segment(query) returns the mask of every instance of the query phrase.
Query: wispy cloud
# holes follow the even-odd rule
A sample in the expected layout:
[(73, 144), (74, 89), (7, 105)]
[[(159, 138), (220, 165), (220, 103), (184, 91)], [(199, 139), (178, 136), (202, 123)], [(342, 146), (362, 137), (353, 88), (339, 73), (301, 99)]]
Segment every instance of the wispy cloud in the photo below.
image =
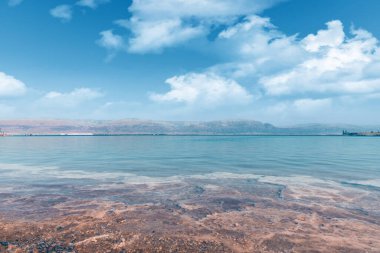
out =
[(88, 88), (78, 88), (66, 93), (54, 91), (52, 91), (44, 95), (40, 102), (43, 104), (50, 106), (69, 107), (75, 107), (85, 102), (93, 100), (102, 97), (104, 94), (100, 91)]
[(330, 106), (332, 102), (332, 99), (328, 98), (320, 99), (312, 99), (309, 98), (305, 99), (298, 99), (293, 102), (293, 106), (294, 106), (296, 110), (309, 113), (315, 110), (325, 109), (325, 108)]
[(110, 2), (110, 0), (81, 0), (76, 3), (76, 4), (80, 6), (87, 7), (94, 9), (98, 7), (99, 5), (104, 4)]
[(67, 22), (71, 20), (72, 18), (72, 7), (69, 5), (60, 5), (50, 10), (50, 14), (54, 17), (59, 19), (64, 22)]
[(8, 5), (14, 7), (12, 6), (16, 6), (22, 3), (24, 1), (22, 0), (9, 0), (8, 3)]
[(100, 38), (97, 42), (98, 45), (107, 49), (108, 53), (107, 60), (109, 60), (113, 58), (118, 51), (122, 51), (127, 50), (127, 45), (126, 47), (125, 42), (122, 36), (116, 34), (111, 30), (106, 30), (101, 32), (100, 33)]
[[(75, 3), (71, 5), (67, 4), (59, 5), (54, 8), (50, 10), (50, 14), (54, 17), (60, 19), (64, 22), (67, 22), (71, 20), (73, 16), (73, 10), (75, 6), (80, 7), (84, 7), (94, 9), (96, 9), (99, 5), (107, 3), (111, 1), (112, 0), (80, 0)], [(21, 1), (19, 0), (12, 0), (15, 1)]]

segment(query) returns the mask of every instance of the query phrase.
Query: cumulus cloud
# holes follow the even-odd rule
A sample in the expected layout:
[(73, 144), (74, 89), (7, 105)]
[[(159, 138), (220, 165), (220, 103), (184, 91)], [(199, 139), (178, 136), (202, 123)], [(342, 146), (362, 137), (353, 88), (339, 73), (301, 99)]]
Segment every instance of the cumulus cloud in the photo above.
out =
[(76, 3), (76, 4), (80, 6), (86, 7), (94, 9), (98, 7), (98, 5), (104, 4), (110, 2), (110, 0), (81, 0)]
[[(249, 87), (252, 94), (259, 94), (255, 104), (260, 103), (264, 106), (268, 106), (272, 103), (276, 105), (273, 111), (279, 113), (286, 110), (286, 113), (303, 115), (307, 112), (316, 113), (327, 108), (332, 108), (347, 101), (347, 97), (351, 96), (356, 98), (369, 99), (380, 92), (380, 53), (378, 40), (368, 31), (352, 27), (349, 33), (345, 33), (341, 21), (335, 20), (327, 22), (325, 28), (301, 38), (297, 35), (286, 35), (271, 23), (270, 19), (254, 15), (249, 15), (237, 22), (229, 25), (218, 34), (213, 44), (223, 55), (225, 62), (208, 68), (203, 74), (190, 73), (182, 76), (176, 76), (165, 81), (172, 87), (169, 92), (162, 94), (154, 94), (150, 97), (156, 101), (172, 101), (185, 103), (189, 105), (206, 104), (205, 101), (212, 101), (213, 94), (216, 102), (210, 104), (229, 104), (223, 98), (229, 96), (234, 87), (239, 87), (236, 97), (253, 98), (251, 94), (247, 92), (245, 87)], [(225, 83), (220, 80), (227, 80), (235, 85), (222, 85), (221, 93), (217, 96), (212, 91), (213, 83)]]
[(223, 52), (223, 56), (226, 56), (229, 62), (217, 65), (212, 67), (214, 71), (230, 74), (232, 78), (248, 77), (255, 83), (258, 77), (266, 75), (277, 71), (289, 66), (293, 66), (306, 57), (304, 49), (299, 46), (296, 36), (287, 36), (281, 32), (271, 23), (269, 18), (265, 18), (255, 15), (249, 15), (240, 22), (234, 25), (228, 27), (224, 30), (220, 32), (215, 43), (218, 48)]
[(295, 35), (287, 36), (276, 28), (268, 18), (251, 15), (234, 25), (228, 27), (219, 34), (215, 44), (229, 55), (226, 62), (209, 68), (211, 71), (246, 84), (254, 86), (262, 91), (264, 96), (286, 96), (301, 97), (307, 95), (312, 96), (316, 94), (326, 97), (351, 94), (366, 94), (380, 91), (380, 54), (378, 40), (370, 33), (362, 29), (351, 28), (349, 35), (344, 33), (342, 21), (334, 20), (326, 23), (327, 28), (301, 38)]
[(26, 91), (26, 86), (22, 81), (18, 80), (14, 77), (6, 74), (2, 72), (0, 72), (0, 97), (16, 96), (23, 95)]
[(50, 14), (54, 17), (59, 19), (64, 22), (67, 22), (71, 20), (72, 18), (72, 7), (69, 5), (60, 5), (50, 10)]
[(129, 41), (129, 51), (135, 53), (158, 52), (165, 48), (178, 45), (195, 38), (207, 36), (213, 26), (228, 24), (234, 23), (239, 17), (250, 14), (259, 12), (282, 0), (257, 0), (255, 1), (247, 0), (164, 0), (160, 1), (150, 0), (134, 0), (129, 9), (132, 18), (117, 23), (126, 28), (133, 34)]
[(341, 21), (337, 20), (334, 20), (326, 23), (327, 27), (327, 29), (318, 31), (316, 35), (312, 34), (309, 35), (304, 38), (303, 41), (306, 50), (307, 50), (311, 52), (318, 52), (321, 48), (322, 47), (326, 46), (327, 47), (334, 47), (338, 46), (342, 44), (345, 38), (345, 34), (343, 30), (343, 25)]
[(304, 48), (307, 59), (279, 73), (273, 74), (269, 74), (259, 80), (270, 95), (291, 95), (302, 93), (324, 93), (329, 94), (366, 93), (380, 91), (380, 74), (379, 69), (380, 58), (378, 41), (373, 35), (366, 31), (361, 29), (352, 29), (349, 37), (344, 35), (342, 22), (337, 21), (327, 22), (327, 29), (319, 31), (316, 35), (309, 35), (299, 43)]
[[(257, 15), (263, 10), (279, 2), (278, 0), (164, 0), (160, 1), (150, 0), (133, 0), (129, 8), (130, 15), (129, 19), (121, 19), (114, 22), (118, 28), (101, 31), (97, 44), (108, 51), (108, 60), (118, 52), (123, 51), (131, 53), (152, 53), (161, 52), (166, 48), (177, 47), (192, 40), (201, 43), (208, 39), (208, 43), (202, 43), (219, 56), (220, 63), (206, 69), (167, 79), (166, 83), (170, 85), (170, 90), (165, 93), (154, 93), (149, 97), (156, 102), (175, 102), (195, 106), (200, 104), (216, 106), (231, 103), (246, 103), (252, 100), (253, 94), (260, 94), (262, 101), (270, 101), (277, 105), (275, 111), (287, 110), (292, 112), (313, 111), (335, 105), (335, 99), (344, 96), (352, 96), (368, 98), (373, 94), (380, 94), (380, 53), (378, 40), (368, 31), (352, 27), (350, 32), (345, 33), (343, 23), (338, 20), (332, 20), (326, 23), (326, 27), (301, 38), (298, 34), (291, 35), (285, 34), (268, 19)], [(77, 5), (95, 8), (107, 0), (80, 0)]]
[(230, 104), (242, 104), (249, 103), (252, 99), (252, 97), (246, 89), (241, 86), (235, 81), (221, 77), (211, 73), (190, 73), (182, 76), (175, 76), (166, 80), (166, 83), (170, 85), (171, 89), (169, 92), (162, 94), (152, 94), (150, 99), (160, 102), (179, 102), (191, 105), (204, 105), (213, 106), (223, 104), (223, 105)]
[(41, 102), (44, 104), (51, 106), (74, 107), (82, 103), (93, 100), (99, 98), (103, 96), (103, 93), (102, 93), (97, 90), (92, 89), (88, 88), (77, 88), (70, 92), (65, 93), (53, 91), (48, 93), (42, 98)]

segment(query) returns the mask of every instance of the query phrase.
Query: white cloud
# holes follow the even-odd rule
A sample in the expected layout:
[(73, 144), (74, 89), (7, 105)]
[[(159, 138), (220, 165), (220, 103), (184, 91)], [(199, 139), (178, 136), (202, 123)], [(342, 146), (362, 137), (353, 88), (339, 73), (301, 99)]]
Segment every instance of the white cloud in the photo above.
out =
[(97, 42), (98, 45), (107, 49), (108, 53), (108, 55), (106, 61), (110, 60), (115, 56), (118, 51), (123, 51), (127, 50), (127, 47), (124, 40), (122, 36), (116, 34), (111, 30), (106, 30), (101, 32), (100, 33), (100, 38)]
[(260, 29), (264, 28), (268, 28), (272, 29), (276, 27), (270, 23), (270, 19), (269, 18), (265, 18), (255, 15), (251, 15), (247, 17), (246, 17), (244, 21), (228, 28), (219, 33), (219, 38), (229, 39), (235, 36), (239, 33), (243, 32), (250, 32), (255, 28), (260, 28)]
[(24, 83), (12, 76), (6, 74), (2, 72), (0, 72), (0, 97), (12, 96), (16, 96), (23, 95), (26, 91), (26, 87)]
[[(155, 101), (180, 102), (194, 107), (200, 104), (218, 106), (229, 103), (228, 98), (234, 98), (233, 102), (239, 101), (238, 97), (246, 97), (240, 101), (251, 101), (255, 93), (255, 105), (260, 105), (267, 108), (271, 115), (286, 115), (285, 121), (291, 118), (313, 120), (314, 116), (324, 110), (329, 109), (332, 115), (340, 115), (344, 114), (345, 103), (342, 97), (352, 97), (351, 101), (359, 101), (374, 100), (373, 94), (380, 94), (380, 53), (378, 40), (370, 33), (362, 29), (351, 28), (350, 32), (346, 34), (341, 21), (335, 20), (326, 23), (326, 28), (301, 38), (297, 35), (286, 35), (271, 23), (270, 19), (251, 14), (234, 24), (227, 24), (225, 29), (209, 44), (218, 52), (222, 59), (221, 63), (207, 68), (203, 74), (192, 73), (171, 78), (166, 81), (172, 88), (168, 93), (151, 95), (151, 99)], [(213, 93), (213, 83), (222, 83), (226, 80), (234, 85), (232, 86), (241, 88), (234, 96), (230, 96), (231, 86), (220, 85), (220, 93)], [(119, 20), (118, 24), (127, 28), (133, 26), (130, 20)], [(247, 92), (240, 84), (250, 87), (251, 93)], [(173, 42), (168, 42), (166, 46), (173, 46)], [(177, 29), (184, 29), (180, 24)], [(208, 26), (194, 26), (203, 28)], [(159, 48), (161, 44), (153, 47)]]
[(8, 3), (9, 6), (16, 6), (22, 3), (24, 1), (22, 0), (9, 0)]
[(104, 4), (110, 2), (110, 0), (81, 0), (76, 3), (76, 4), (80, 6), (88, 7), (94, 9), (98, 7), (98, 5)]
[(210, 31), (212, 25), (230, 24), (236, 21), (239, 17), (250, 14), (259, 12), (282, 0), (258, 0), (254, 1), (248, 0), (165, 0), (158, 1), (152, 0), (133, 0), (129, 10), (132, 15), (128, 22), (125, 21), (117, 23), (131, 31), (132, 35), (129, 41), (129, 51), (135, 53), (157, 52), (164, 48), (177, 45), (198, 37), (206, 36)]
[(60, 5), (50, 10), (50, 14), (54, 17), (60, 19), (65, 22), (70, 21), (72, 18), (72, 7), (69, 5)]
[[(80, 0), (75, 3), (77, 4), (70, 4), (72, 5), (67, 4), (59, 5), (54, 8), (50, 10), (50, 14), (54, 17), (59, 19), (64, 22), (67, 22), (71, 20), (73, 16), (73, 8), (76, 6), (91, 8), (92, 9), (96, 9), (99, 5), (104, 4), (110, 2), (110, 0)], [(18, 0), (13, 0), (16, 1)]]
[(130, 25), (134, 30), (137, 35), (129, 40), (129, 51), (136, 53), (142, 53), (148, 51), (159, 51), (163, 48), (176, 45), (188, 40), (196, 37), (204, 33), (204, 28), (200, 26), (196, 27), (185, 27), (180, 19), (172, 19), (153, 21), (149, 21), (141, 22), (136, 19), (132, 19)]
[(88, 88), (77, 88), (72, 91), (67, 93), (63, 93), (54, 91), (48, 93), (42, 98), (41, 102), (44, 104), (51, 106), (74, 107), (82, 103), (99, 98), (103, 96), (103, 93), (100, 92), (96, 90)]
[[(379, 47), (377, 39), (371, 34), (366, 31), (359, 29), (358, 30), (352, 29), (350, 37), (342, 41), (340, 40), (344, 38), (343, 27), (340, 22), (333, 22), (329, 22), (328, 29), (317, 32), (317, 37), (309, 43), (310, 34), (305, 40), (301, 41), (301, 46), (305, 46), (305, 52), (307, 59), (294, 66), (279, 73), (261, 78), (261, 82), (269, 94), (274, 95), (286, 95), (304, 93), (336, 93), (340, 94), (351, 93), (366, 93), (380, 91), (380, 62)], [(327, 34), (331, 34), (330, 42), (326, 38), (319, 40), (318, 35), (323, 37)], [(331, 27), (332, 23), (336, 24)]]
[(241, 22), (231, 26), (220, 32), (215, 42), (216, 46), (220, 51), (221, 55), (226, 58), (227, 63), (219, 64), (212, 67), (213, 71), (226, 75), (227, 74), (233, 78), (244, 78), (249, 79), (251, 85), (257, 83), (259, 77), (274, 73), (289, 66), (293, 66), (305, 58), (305, 50), (299, 46), (296, 36), (287, 36), (281, 32), (270, 22), (269, 18), (265, 18), (255, 15), (251, 15), (244, 18)]
[(331, 21), (326, 23), (327, 27), (327, 29), (318, 31), (316, 35), (312, 34), (309, 35), (304, 38), (302, 42), (303, 42), (306, 50), (311, 52), (315, 52), (319, 51), (322, 47), (336, 47), (340, 45), (344, 42), (345, 34), (343, 30), (343, 25), (341, 21), (337, 20), (336, 20)]
[(130, 29), (130, 21), (127, 19), (118, 19), (120, 20), (116, 20), (113, 22), (117, 25), (126, 29)]
[(120, 50), (125, 48), (125, 44), (123, 39), (120, 35), (114, 34), (112, 30), (107, 30), (100, 32), (100, 34), (101, 37), (97, 42), (99, 45), (109, 50)]
[(162, 94), (152, 94), (150, 99), (160, 102), (181, 102), (190, 105), (198, 105), (209, 106), (233, 104), (244, 104), (249, 103), (252, 99), (252, 97), (247, 90), (234, 81), (211, 73), (191, 73), (180, 76), (175, 76), (166, 80), (166, 83), (170, 84), (171, 89), (169, 92)]
[(237, 80), (249, 81), (268, 96), (285, 96), (302, 97), (316, 94), (327, 97), (348, 94), (366, 94), (380, 91), (380, 53), (378, 41), (374, 36), (365, 30), (352, 28), (350, 34), (346, 35), (343, 29), (343, 24), (338, 20), (327, 22), (327, 28), (300, 39), (295, 36), (287, 36), (272, 25), (269, 19), (256, 16), (247, 16), (244, 21), (228, 28), (220, 33), (216, 42), (221, 49), (231, 54), (229, 59), (234, 59), (234, 61), (210, 67), (212, 71)]
[[(314, 112), (335, 106), (337, 98), (344, 96), (367, 98), (372, 94), (380, 94), (380, 53), (378, 40), (370, 33), (362, 29), (353, 28), (345, 34), (341, 20), (333, 20), (326, 23), (326, 28), (314, 32), (304, 37), (286, 34), (272, 24), (269, 18), (261, 17), (256, 14), (280, 1), (260, 0), (255, 1), (247, 0), (133, 0), (129, 9), (131, 18), (114, 21), (119, 26), (129, 31), (124, 33), (119, 30), (105, 30), (100, 33), (99, 45), (107, 49), (110, 59), (119, 51), (134, 53), (160, 52), (164, 49), (181, 45), (193, 40), (194, 44), (186, 44), (190, 46), (202, 44), (206, 47), (203, 52), (210, 51), (219, 55), (220, 63), (197, 73), (191, 73), (166, 79), (171, 89), (165, 93), (154, 93), (149, 97), (156, 102), (177, 102), (190, 106), (219, 106), (231, 103), (246, 103), (253, 100), (253, 94), (261, 93), (261, 102), (265, 105), (276, 104), (272, 111), (283, 111), (301, 115), (306, 112)], [(77, 0), (77, 5), (93, 8), (106, 1)], [(212, 33), (212, 39), (204, 44), (204, 40)], [(226, 28), (218, 34), (214, 34), (222, 27)], [(250, 93), (243, 87), (249, 87)]]

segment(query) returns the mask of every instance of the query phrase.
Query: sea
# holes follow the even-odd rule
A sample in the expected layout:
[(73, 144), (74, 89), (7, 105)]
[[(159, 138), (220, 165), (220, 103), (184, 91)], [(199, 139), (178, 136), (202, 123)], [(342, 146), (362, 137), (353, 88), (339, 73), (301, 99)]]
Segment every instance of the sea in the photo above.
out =
[(365, 185), (380, 189), (380, 138), (372, 137), (325, 136), (29, 136), (31, 137), (0, 137), (0, 185), (16, 183), (33, 183), (50, 184), (60, 182), (80, 184), (85, 182), (96, 184), (98, 180), (141, 182), (169, 180), (198, 176), (205, 177), (219, 175), (246, 177), (266, 176), (285, 177), (303, 176), (324, 180), (332, 180), (339, 183)]

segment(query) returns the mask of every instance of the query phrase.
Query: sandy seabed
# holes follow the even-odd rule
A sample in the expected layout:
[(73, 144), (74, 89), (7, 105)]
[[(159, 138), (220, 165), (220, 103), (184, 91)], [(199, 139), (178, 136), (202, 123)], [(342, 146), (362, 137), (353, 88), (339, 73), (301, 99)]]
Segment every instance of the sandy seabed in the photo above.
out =
[(0, 252), (190, 252), (380, 252), (380, 188), (361, 184), (345, 184), (308, 177), (256, 177), (216, 175), (209, 177), (192, 177), (179, 180), (136, 183), (120, 182), (90, 185), (70, 184), (37, 184), (14, 188), (0, 187)]

